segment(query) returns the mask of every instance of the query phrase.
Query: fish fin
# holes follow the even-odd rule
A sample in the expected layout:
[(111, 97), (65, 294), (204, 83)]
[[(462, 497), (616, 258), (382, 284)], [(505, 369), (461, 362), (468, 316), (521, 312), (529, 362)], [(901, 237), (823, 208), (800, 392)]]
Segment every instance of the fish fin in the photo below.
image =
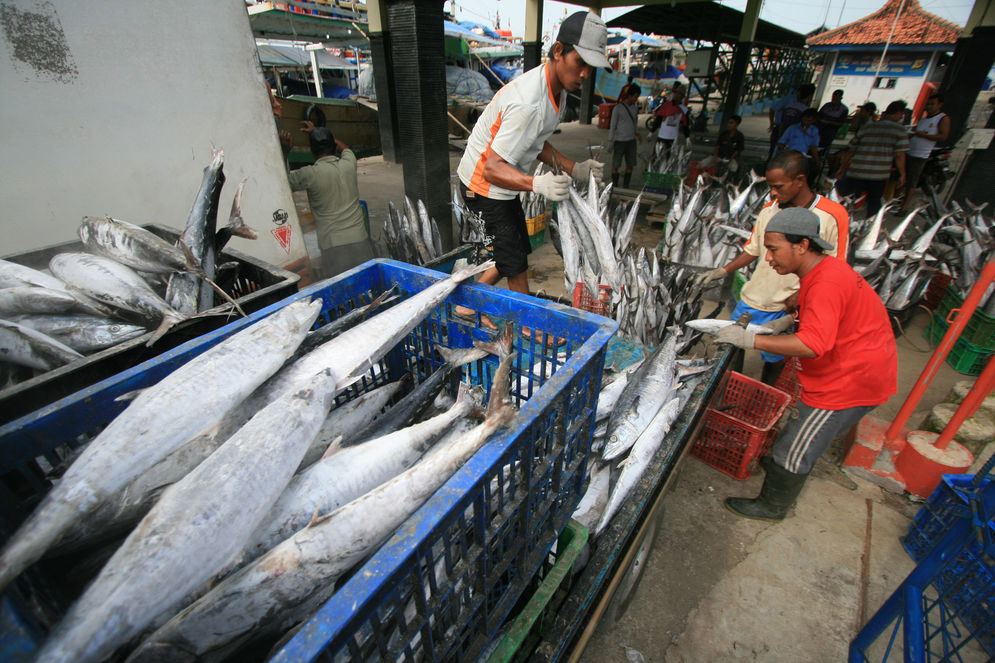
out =
[(436, 349), (443, 358), (444, 362), (453, 368), (459, 367), (485, 357), (488, 351), (483, 348), (458, 348), (450, 349), (436, 344)]
[(147, 389), (143, 388), (124, 393), (115, 398), (113, 402), (124, 402), (131, 401), (138, 397), (142, 393)]
[(317, 524), (328, 516), (321, 517), (320, 518), (318, 514), (321, 506), (316, 506), (313, 512), (311, 519), (306, 527), (310, 527)]
[(201, 278), (209, 285), (239, 312), (244, 317), (248, 316), (235, 299), (234, 299), (213, 281), (205, 276), (201, 275)]
[(146, 344), (147, 347), (150, 347), (174, 326), (188, 317), (180, 315), (179, 316), (168, 314), (163, 317), (163, 318), (160, 324), (154, 332)]
[(473, 343), (475, 347), (486, 351), (501, 358), (505, 357), (513, 350), (513, 324), (505, 322), (502, 328), (492, 334), (487, 342), (474, 340)]
[(486, 414), (488, 419), (495, 418), (503, 418), (502, 412), (509, 406), (509, 381), (511, 366), (513, 360), (517, 353), (513, 352), (503, 358), (495, 372)]
[(342, 441), (343, 441), (344, 437), (343, 435), (339, 435), (330, 443), (326, 449), (321, 457), (323, 459), (336, 453), (340, 450)]

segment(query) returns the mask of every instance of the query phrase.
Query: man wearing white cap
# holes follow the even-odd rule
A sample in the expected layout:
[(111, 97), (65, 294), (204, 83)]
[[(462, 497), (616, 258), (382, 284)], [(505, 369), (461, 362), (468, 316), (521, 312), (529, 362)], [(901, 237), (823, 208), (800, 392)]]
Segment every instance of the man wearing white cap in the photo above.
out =
[[(600, 181), (604, 165), (592, 159), (576, 162), (555, 151), (547, 141), (559, 124), (569, 91), (577, 91), (597, 67), (610, 68), (606, 57), (607, 29), (601, 18), (591, 12), (577, 12), (563, 21), (546, 63), (525, 73), (498, 92), (476, 122), (457, 170), (461, 182), (460, 190), (468, 207), (483, 217), (488, 235), (493, 237), (495, 267), (483, 273), (479, 281), (492, 285), (505, 276), (510, 290), (528, 294), (527, 255), (531, 252), (523, 209), (518, 199), (519, 191), (533, 191), (555, 202), (568, 197), (571, 178), (585, 184), (593, 172)], [(537, 176), (530, 175), (535, 158), (553, 167), (554, 171)], [(472, 310), (456, 306), (455, 313), (460, 316), (472, 315)]]
[(849, 429), (876, 406), (884, 403), (897, 391), (897, 351), (889, 317), (879, 296), (860, 275), (843, 261), (824, 254), (833, 245), (821, 238), (819, 218), (811, 210), (792, 206), (777, 213), (767, 225), (764, 240), (766, 260), (778, 274), (796, 274), (800, 280), (797, 332), (787, 334), (795, 322), (790, 315), (766, 324), (778, 335), (755, 335), (737, 324), (719, 331), (715, 340), (747, 349), (757, 349), (800, 358), (799, 378), (802, 388), (797, 416), (792, 416), (772, 446), (770, 458), (763, 463), (767, 477), (757, 499), (729, 498), (725, 502), (728, 509), (745, 517), (768, 520), (782, 520), (793, 505), (816, 461), (837, 436)]

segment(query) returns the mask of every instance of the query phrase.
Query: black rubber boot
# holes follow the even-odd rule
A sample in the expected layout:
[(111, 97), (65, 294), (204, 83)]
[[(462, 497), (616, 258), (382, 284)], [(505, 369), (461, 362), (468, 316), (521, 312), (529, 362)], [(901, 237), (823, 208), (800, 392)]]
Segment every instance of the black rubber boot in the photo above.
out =
[(623, 187), (625, 188), (629, 188), (630, 186), (631, 176), (631, 172), (626, 172), (624, 176), (623, 183)]
[(761, 382), (770, 386), (774, 386), (782, 371), (786, 361), (783, 359), (777, 362), (764, 362), (761, 375)]
[(617, 186), (618, 182), (619, 176), (617, 172), (613, 172), (612, 175), (612, 182), (613, 186)]
[(808, 476), (807, 474), (794, 474), (774, 463), (767, 463), (767, 474), (760, 494), (756, 499), (740, 498), (726, 498), (725, 507), (736, 514), (747, 518), (774, 521), (783, 520), (795, 502)]

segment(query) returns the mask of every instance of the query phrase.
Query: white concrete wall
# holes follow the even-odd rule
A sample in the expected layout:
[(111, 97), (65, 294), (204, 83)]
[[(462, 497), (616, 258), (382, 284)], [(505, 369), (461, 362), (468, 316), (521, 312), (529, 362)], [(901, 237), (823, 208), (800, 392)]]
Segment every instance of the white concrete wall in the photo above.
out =
[[(830, 100), (834, 90), (844, 89), (843, 103), (853, 112), (866, 101), (875, 102), (879, 113), (891, 102), (897, 100), (905, 100), (909, 108), (913, 107), (923, 85), (927, 81), (935, 66), (935, 54), (926, 52), (921, 55), (929, 61), (921, 76), (893, 76), (896, 80), (896, 87), (892, 89), (871, 89), (875, 79), (874, 71), (864, 75), (838, 75), (833, 67), (835, 63), (831, 63), (825, 75), (825, 84), (820, 98), (815, 100), (814, 107), (819, 108)], [(887, 72), (881, 72), (880, 77), (888, 77)], [(876, 57), (881, 57), (879, 52)]]
[[(260, 235), (259, 241), (233, 240), (231, 246), (281, 267), (305, 257), (305, 248), (288, 184), (270, 106), (243, 0), (89, 0), (2, 0), (0, 30), (0, 124), (3, 128), (3, 157), (0, 161), (0, 199), (2, 203), (0, 255), (8, 255), (75, 239), (76, 228), (84, 215), (109, 215), (140, 224), (152, 222), (182, 229), (214, 147), (224, 149), (227, 182), (222, 192), (218, 225), (226, 223), (238, 181), (247, 178), (242, 204), (243, 217)], [(271, 234), (275, 211), (285, 210), (292, 230), (289, 252)], [(24, 32), (24, 17), (43, 27), (41, 35)]]

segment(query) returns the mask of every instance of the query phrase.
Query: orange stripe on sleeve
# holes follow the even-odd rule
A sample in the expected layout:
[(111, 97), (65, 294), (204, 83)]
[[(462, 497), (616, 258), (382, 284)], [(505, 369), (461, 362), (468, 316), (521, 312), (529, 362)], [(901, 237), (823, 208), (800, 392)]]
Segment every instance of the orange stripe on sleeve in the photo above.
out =
[(486, 148), (479, 157), (475, 166), (468, 189), (487, 198), (491, 184), (483, 177), (483, 171), (487, 160), (492, 152), (492, 143), (501, 126), (502, 116), (503, 111), (500, 111), (495, 122), (490, 129), (491, 137)]

